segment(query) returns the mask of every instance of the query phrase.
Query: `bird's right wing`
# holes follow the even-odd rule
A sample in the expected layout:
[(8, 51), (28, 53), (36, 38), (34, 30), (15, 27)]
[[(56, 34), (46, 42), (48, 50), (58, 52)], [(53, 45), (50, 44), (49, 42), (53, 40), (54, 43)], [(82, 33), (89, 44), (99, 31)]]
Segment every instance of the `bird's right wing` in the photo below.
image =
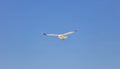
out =
[(43, 35), (50, 36), (58, 36), (58, 34), (49, 34), (43, 33)]

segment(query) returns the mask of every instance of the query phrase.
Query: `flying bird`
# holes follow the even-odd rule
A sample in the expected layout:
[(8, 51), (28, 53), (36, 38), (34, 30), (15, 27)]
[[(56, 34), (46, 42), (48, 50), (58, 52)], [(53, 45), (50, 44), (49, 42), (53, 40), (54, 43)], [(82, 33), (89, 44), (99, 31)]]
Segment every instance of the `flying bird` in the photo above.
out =
[(77, 32), (77, 30), (73, 30), (75, 31), (68, 32), (61, 34), (51, 34), (43, 33), (43, 35), (48, 36), (58, 37), (59, 39), (64, 40), (69, 36), (67, 35), (70, 35), (76, 32)]

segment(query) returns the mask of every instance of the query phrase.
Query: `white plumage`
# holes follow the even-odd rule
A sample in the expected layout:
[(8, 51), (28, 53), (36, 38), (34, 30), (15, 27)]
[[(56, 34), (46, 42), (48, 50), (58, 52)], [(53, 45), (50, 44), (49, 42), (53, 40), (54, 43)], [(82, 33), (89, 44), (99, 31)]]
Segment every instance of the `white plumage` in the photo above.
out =
[(61, 34), (49, 34), (43, 33), (43, 35), (50, 36), (58, 37), (59, 39), (63, 40), (67, 38), (69, 34), (70, 35), (78, 31), (76, 30), (73, 31)]

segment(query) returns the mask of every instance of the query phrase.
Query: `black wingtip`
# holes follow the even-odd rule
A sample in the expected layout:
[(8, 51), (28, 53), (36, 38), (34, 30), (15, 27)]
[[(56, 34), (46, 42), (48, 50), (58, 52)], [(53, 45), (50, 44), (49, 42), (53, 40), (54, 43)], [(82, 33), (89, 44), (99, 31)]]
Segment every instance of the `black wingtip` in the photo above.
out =
[(42, 34), (46, 36), (48, 34), (44, 33)]
[(76, 32), (79, 30), (76, 30), (78, 29), (74, 30)]

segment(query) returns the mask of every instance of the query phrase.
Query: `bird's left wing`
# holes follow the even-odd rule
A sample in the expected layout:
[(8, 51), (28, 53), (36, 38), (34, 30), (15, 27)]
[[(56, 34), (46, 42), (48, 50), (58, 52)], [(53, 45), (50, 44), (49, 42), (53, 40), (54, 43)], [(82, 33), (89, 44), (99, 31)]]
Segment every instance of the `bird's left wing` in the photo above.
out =
[(76, 30), (73, 31), (62, 34), (66, 36), (74, 33), (78, 31)]

